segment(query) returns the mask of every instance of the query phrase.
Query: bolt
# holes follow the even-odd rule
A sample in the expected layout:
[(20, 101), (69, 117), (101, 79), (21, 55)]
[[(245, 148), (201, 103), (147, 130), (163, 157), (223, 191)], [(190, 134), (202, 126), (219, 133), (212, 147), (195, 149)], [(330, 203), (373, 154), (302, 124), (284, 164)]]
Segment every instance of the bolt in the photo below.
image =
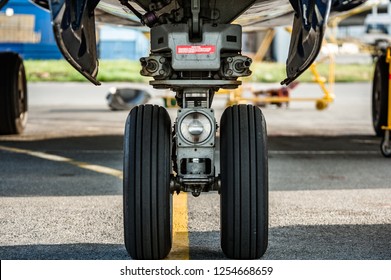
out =
[(152, 59), (148, 61), (146, 67), (146, 69), (147, 71), (152, 73), (153, 72), (157, 71), (158, 68), (157, 61)]

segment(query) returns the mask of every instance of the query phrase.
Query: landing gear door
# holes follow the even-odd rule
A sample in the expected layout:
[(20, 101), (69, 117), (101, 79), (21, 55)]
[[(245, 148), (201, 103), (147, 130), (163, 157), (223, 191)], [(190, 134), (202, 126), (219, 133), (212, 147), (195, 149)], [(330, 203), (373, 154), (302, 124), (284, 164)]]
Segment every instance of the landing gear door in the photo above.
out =
[(9, 0), (0, 0), (0, 9), (7, 4)]
[(288, 58), (287, 63), (287, 78), (281, 84), (289, 84), (305, 71), (313, 62), (316, 58), (321, 48), (327, 22), (331, 7), (331, 0), (290, 0), (291, 3), (295, 11), (295, 15), (294, 19)]
[(96, 46), (95, 21), (94, 10), (99, 1), (100, 0), (49, 0), (52, 19), (52, 23), (57, 44), (63, 55), (70, 64), (83, 75), (94, 84), (98, 85), (100, 84), (96, 79), (98, 71), (98, 64)]

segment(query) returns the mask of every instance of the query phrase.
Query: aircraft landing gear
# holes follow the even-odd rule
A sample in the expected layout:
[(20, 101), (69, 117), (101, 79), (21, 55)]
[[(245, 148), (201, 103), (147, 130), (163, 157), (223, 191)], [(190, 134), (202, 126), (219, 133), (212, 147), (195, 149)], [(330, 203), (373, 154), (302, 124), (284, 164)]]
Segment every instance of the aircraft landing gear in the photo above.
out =
[[(243, 259), (260, 258), (266, 250), (268, 235), (268, 184), (266, 134), (265, 121), (260, 110), (253, 106), (235, 106), (227, 108), (221, 120), (221, 175), (215, 173), (216, 159), (215, 154), (218, 126), (211, 106), (215, 92), (221, 89), (236, 89), (241, 83), (238, 78), (250, 75), (251, 59), (241, 54), (242, 36), (241, 26), (217, 21), (218, 10), (211, 7), (207, 7), (198, 0), (184, 1), (183, 8), (176, 0), (164, 6), (164, 13), (159, 13), (160, 5), (156, 6), (155, 16), (160, 15), (160, 19), (151, 23), (151, 52), (149, 56), (141, 58), (142, 75), (155, 78), (150, 83), (154, 88), (174, 90), (179, 108), (170, 140), (170, 126), (167, 114), (160, 108), (148, 106), (139, 106), (132, 110), (127, 121), (125, 139), (124, 190), (125, 241), (128, 252), (133, 258), (144, 259), (157, 259), (165, 257), (171, 248), (171, 233), (169, 203), (169, 193), (190, 192), (197, 198), (202, 192), (217, 191), (221, 194), (221, 245), (224, 253), (230, 258)], [(172, 160), (172, 175), (171, 175), (170, 155)], [(172, 139), (171, 155), (169, 146)]]
[(0, 69), (0, 135), (21, 134), (25, 128), (27, 120), (27, 82), (22, 58), (18, 54), (10, 52), (0, 53), (0, 59), (2, 66)]

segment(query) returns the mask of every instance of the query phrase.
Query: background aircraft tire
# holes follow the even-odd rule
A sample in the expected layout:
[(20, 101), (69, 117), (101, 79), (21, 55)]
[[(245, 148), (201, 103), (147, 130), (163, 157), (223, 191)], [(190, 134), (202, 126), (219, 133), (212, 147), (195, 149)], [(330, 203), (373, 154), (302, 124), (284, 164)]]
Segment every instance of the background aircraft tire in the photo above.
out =
[(388, 142), (383, 138), (380, 145), (381, 152), (384, 157), (390, 158), (391, 156), (391, 149), (390, 142)]
[(167, 112), (163, 107), (150, 105), (142, 105), (133, 108), (129, 114), (126, 122), (124, 140), (124, 176), (123, 183), (124, 205), (124, 224), (125, 246), (130, 256), (134, 259), (161, 259), (167, 256), (171, 249), (172, 245), (171, 230), (171, 203), (170, 184), (171, 162), (170, 152), (171, 148), (171, 121)]
[(389, 65), (386, 61), (385, 55), (380, 55), (376, 63), (373, 81), (372, 100), (372, 116), (373, 126), (377, 136), (384, 136), (384, 130), (380, 129), (387, 124), (388, 104), (388, 99), (389, 69)]
[(235, 105), (225, 110), (221, 119), (220, 137), (221, 149), (221, 191), (221, 247), (227, 257), (235, 259), (254, 259), (259, 258), (265, 253), (268, 243), (268, 166), (266, 125), (264, 117), (260, 109), (251, 105)]
[(2, 65), (0, 69), (0, 135), (21, 134), (25, 128), (27, 120), (27, 112), (28, 108), (27, 101), (27, 82), (22, 58), (17, 53), (5, 52), (0, 54), (0, 62)]

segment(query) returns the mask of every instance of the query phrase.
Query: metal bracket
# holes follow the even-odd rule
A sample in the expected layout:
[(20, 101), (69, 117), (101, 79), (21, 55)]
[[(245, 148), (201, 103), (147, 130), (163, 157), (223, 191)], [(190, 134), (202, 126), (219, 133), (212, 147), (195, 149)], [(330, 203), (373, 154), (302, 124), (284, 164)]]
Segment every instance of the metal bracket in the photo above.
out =
[(95, 24), (94, 10), (99, 1), (100, 0), (94, 0), (90, 1), (84, 0), (50, 0), (50, 7), (52, 18), (52, 22), (55, 38), (62, 54), (73, 67), (89, 80), (96, 85), (100, 85), (96, 78), (98, 71), (98, 65), (96, 45)]
[(193, 36), (195, 35), (199, 35), (200, 33), (200, 10), (201, 12), (200, 4), (200, 0), (191, 0), (191, 8), (192, 16), (191, 20), (192, 20), (191, 28), (192, 28), (191, 32)]
[[(181, 186), (182, 190), (191, 191), (194, 195), (204, 191), (204, 188), (209, 190), (215, 181), (215, 151), (216, 131), (217, 127), (214, 115), (214, 110), (203, 107), (196, 107), (192, 108), (178, 109), (178, 116), (175, 125), (176, 144), (175, 149), (175, 155), (174, 160), (177, 174), (175, 178), (176, 182)], [(193, 124), (199, 123), (199, 126), (195, 125), (195, 129), (201, 128), (200, 133), (193, 133), (190, 129)]]
[(291, 3), (296, 13), (295, 14), (287, 64), (286, 73), (287, 71), (287, 78), (280, 84), (288, 84), (295, 80), (299, 76), (311, 65), (316, 58), (321, 48), (327, 21), (331, 8), (331, 0), (301, 0), (297, 1), (291, 0)]

